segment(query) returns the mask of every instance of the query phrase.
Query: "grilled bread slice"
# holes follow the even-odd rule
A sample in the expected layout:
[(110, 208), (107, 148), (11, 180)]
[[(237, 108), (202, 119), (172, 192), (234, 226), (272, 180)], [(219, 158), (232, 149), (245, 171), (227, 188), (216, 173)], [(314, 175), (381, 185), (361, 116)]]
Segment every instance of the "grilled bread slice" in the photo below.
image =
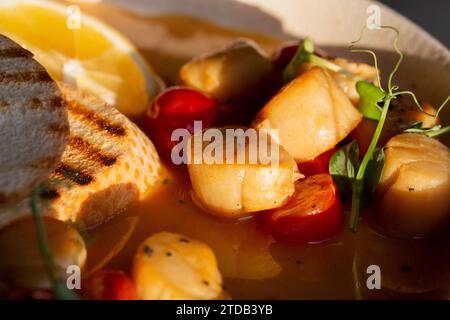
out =
[(34, 60), (32, 54), (7, 37), (0, 35), (0, 206), (26, 196), (34, 186), (46, 179), (59, 163), (69, 136), (69, 130), (66, 105), (62, 98), (61, 93), (57, 85), (42, 66)]
[[(70, 127), (70, 138), (58, 167), (44, 183), (47, 190), (41, 194), (42, 198), (48, 200), (47, 205), (43, 206), (44, 213), (60, 220), (71, 222), (82, 228), (94, 227), (106, 221), (154, 188), (159, 179), (160, 161), (157, 153), (152, 143), (142, 132), (139, 128), (114, 108), (109, 106), (92, 96), (81, 93), (61, 84), (61, 89), (68, 106), (68, 111)], [(0, 212), (0, 228), (18, 217), (28, 214), (29, 210), (26, 201), (4, 213)]]

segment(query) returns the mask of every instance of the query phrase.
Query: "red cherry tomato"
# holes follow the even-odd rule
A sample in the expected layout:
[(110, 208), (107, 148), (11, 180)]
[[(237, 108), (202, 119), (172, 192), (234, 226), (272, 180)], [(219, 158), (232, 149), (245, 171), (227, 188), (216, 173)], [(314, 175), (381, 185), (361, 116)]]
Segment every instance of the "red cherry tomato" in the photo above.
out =
[(101, 270), (91, 274), (84, 282), (83, 280), (81, 295), (84, 299), (93, 300), (137, 300), (135, 287), (129, 276), (124, 272), (116, 270)]
[(327, 240), (338, 232), (342, 225), (342, 207), (338, 196), (337, 189), (330, 175), (322, 174), (318, 174), (307, 178), (297, 183), (295, 193), (293, 197), (285, 206), (269, 211), (265, 218), (275, 239), (280, 241), (309, 243)]
[(194, 121), (201, 121), (203, 130), (204, 129), (212, 126), (216, 119), (218, 111), (218, 106), (215, 100), (197, 91), (183, 87), (171, 87), (159, 95), (155, 100), (145, 118), (144, 129), (150, 137), (158, 150), (162, 155), (170, 157), (171, 150), (178, 143), (170, 140), (173, 131), (180, 128), (188, 129), (191, 134), (194, 130)]
[(329, 174), (329, 162), (332, 156), (336, 152), (334, 148), (323, 153), (317, 157), (311, 160), (304, 162), (298, 163), (299, 171), (307, 177), (318, 174)]

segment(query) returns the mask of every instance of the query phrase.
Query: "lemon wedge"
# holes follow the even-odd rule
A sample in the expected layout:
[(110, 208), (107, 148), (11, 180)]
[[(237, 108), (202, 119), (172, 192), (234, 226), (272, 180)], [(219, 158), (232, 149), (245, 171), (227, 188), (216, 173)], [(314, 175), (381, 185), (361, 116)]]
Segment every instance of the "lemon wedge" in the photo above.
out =
[(91, 16), (84, 14), (77, 5), (67, 5), (49, 0), (1, 0), (0, 5), (0, 32), (17, 42), (33, 53), (35, 57), (48, 71), (55, 80), (62, 81), (76, 86), (81, 90), (91, 93), (102, 99), (129, 117), (135, 117), (143, 114), (151, 101), (161, 90), (164, 86), (163, 82), (154, 72), (131, 42), (111, 27)]

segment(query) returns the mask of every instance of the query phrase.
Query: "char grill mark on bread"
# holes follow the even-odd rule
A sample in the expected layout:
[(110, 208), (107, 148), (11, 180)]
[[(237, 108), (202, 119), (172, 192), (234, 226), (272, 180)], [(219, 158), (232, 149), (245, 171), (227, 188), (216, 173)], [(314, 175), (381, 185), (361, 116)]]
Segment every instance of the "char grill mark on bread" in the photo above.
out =
[(56, 168), (55, 175), (56, 175), (64, 180), (73, 182), (81, 186), (84, 186), (89, 184), (93, 181), (93, 177), (90, 175), (85, 173), (81, 170), (62, 163), (57, 169)]
[(47, 129), (49, 133), (58, 134), (64, 134), (69, 130), (69, 126), (66, 124), (56, 123), (52, 123), (47, 126)]
[(63, 106), (66, 108), (66, 105), (60, 96), (56, 97), (54, 97), (47, 101), (41, 99), (34, 97), (36, 98), (31, 99), (30, 104), (30, 108), (35, 109), (40, 109), (47, 105), (48, 108), (52, 108), (55, 110)]
[(21, 57), (25, 58), (29, 58), (33, 57), (32, 53), (28, 51), (21, 47), (13, 46), (12, 47), (11, 43), (7, 43), (5, 39), (10, 40), (5, 37), (0, 35), (1, 39), (0, 48), (0, 56), (3, 58), (17, 58)]
[(109, 156), (103, 153), (103, 152), (80, 137), (71, 137), (69, 142), (69, 146), (76, 149), (90, 159), (98, 162), (102, 165), (106, 166), (110, 166), (116, 164), (117, 158), (113, 156)]
[(41, 72), (25, 72), (17, 73), (1, 72), (0, 75), (0, 82), (8, 81), (23, 82), (52, 82), (53, 80), (49, 75), (47, 72), (43, 71)]
[(0, 206), (7, 205), (27, 196), (33, 188), (46, 179), (49, 175), (58, 165), (68, 139), (69, 133), (66, 104), (62, 99), (60, 90), (45, 69), (33, 58), (33, 54), (5, 36), (0, 35), (0, 178)]
[(80, 117), (85, 121), (89, 123), (94, 124), (101, 129), (107, 132), (112, 135), (117, 136), (125, 136), (126, 132), (124, 128), (117, 124), (112, 123), (93, 112), (75, 101), (69, 101), (68, 107), (70, 112), (73, 117)]

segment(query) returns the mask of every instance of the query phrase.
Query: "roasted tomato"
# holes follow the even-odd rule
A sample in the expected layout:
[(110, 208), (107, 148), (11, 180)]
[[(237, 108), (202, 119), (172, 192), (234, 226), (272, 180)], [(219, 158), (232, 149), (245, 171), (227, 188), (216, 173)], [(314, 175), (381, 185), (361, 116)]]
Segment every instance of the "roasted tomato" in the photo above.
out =
[(134, 284), (128, 275), (122, 271), (112, 270), (101, 270), (91, 274), (84, 282), (83, 280), (81, 295), (83, 299), (92, 300), (136, 300), (136, 290)]
[(331, 176), (326, 174), (317, 174), (296, 183), (296, 191), (291, 200), (283, 207), (269, 211), (266, 216), (266, 220), (275, 239), (280, 241), (297, 242), (319, 242), (328, 239), (338, 232), (342, 225), (342, 209), (337, 190)]
[(330, 150), (323, 153), (317, 157), (309, 161), (298, 163), (298, 167), (300, 172), (307, 177), (318, 174), (329, 174), (329, 163), (330, 159), (335, 152), (335, 148)]
[(212, 126), (216, 119), (218, 111), (218, 105), (215, 100), (197, 91), (183, 87), (172, 87), (160, 94), (155, 100), (145, 118), (144, 129), (154, 143), (160, 154), (170, 158), (171, 150), (178, 143), (171, 140), (172, 132), (177, 129), (181, 128), (186, 129), (192, 134), (194, 130), (194, 121), (201, 121), (203, 130), (204, 129)]

